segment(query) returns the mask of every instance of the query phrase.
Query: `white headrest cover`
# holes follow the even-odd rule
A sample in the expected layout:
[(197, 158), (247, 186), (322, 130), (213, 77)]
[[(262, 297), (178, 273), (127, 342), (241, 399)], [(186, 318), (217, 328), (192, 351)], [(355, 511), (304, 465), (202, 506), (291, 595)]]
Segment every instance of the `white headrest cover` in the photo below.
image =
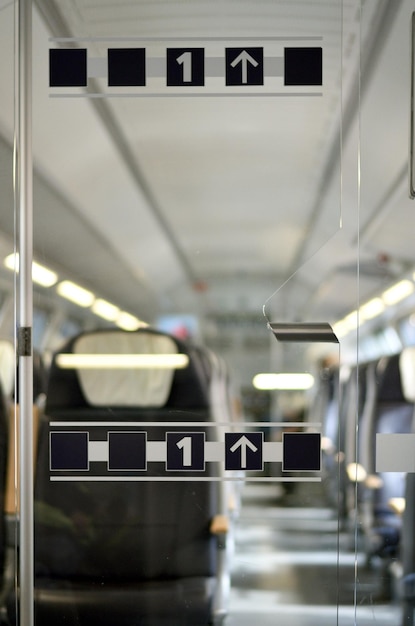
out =
[(15, 355), (15, 350), (11, 342), (4, 340), (0, 340), (0, 377), (3, 393), (7, 396), (11, 396), (14, 389), (15, 381), (16, 360)]
[(407, 347), (401, 352), (399, 364), (401, 377), (402, 390), (406, 400), (409, 402), (415, 402), (415, 347)]
[[(133, 369), (77, 369), (80, 384), (85, 397), (89, 404), (96, 406), (160, 407), (165, 404), (169, 396), (174, 373), (174, 369)], [(178, 352), (175, 342), (168, 336), (146, 333), (134, 333), (115, 332), (90, 334), (80, 337), (74, 347), (74, 354), (85, 354), (174, 354)]]

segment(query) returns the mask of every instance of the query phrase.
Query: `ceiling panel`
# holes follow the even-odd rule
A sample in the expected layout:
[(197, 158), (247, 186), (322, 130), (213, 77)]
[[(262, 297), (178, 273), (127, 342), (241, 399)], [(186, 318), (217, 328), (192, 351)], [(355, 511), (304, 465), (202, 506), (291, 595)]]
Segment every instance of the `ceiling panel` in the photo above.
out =
[[(197, 2), (77, 2), (49, 1), (36, 3), (54, 26), (53, 36), (89, 37), (88, 50), (105, 58), (108, 42), (95, 40), (104, 37), (221, 37), (225, 40), (217, 43), (218, 52), (223, 52), (227, 37), (243, 36), (322, 36), (324, 48), (324, 95), (319, 98), (197, 98), (111, 99), (105, 102), (106, 116), (114, 122), (114, 133), (129, 149), (129, 165), (151, 193), (152, 202), (124, 170), (123, 156), (111, 144), (104, 120), (86, 122), (97, 111), (85, 103), (52, 103), (43, 97), (36, 145), (44, 168), (53, 171), (53, 163), (60, 159), (62, 167), (53, 175), (101, 235), (108, 237), (130, 267), (139, 268), (148, 281), (163, 293), (172, 293), (180, 283), (201, 279), (214, 291), (218, 274), (225, 273), (237, 304), (239, 287), (233, 277), (243, 272), (277, 277), (287, 275), (303, 243), (304, 223), (308, 222), (334, 138), (339, 136), (341, 11), (340, 2)], [(46, 146), (41, 116), (50, 121), (55, 115), (76, 118), (77, 134), (70, 128), (59, 129), (60, 140)], [(348, 2), (344, 8), (347, 35), (356, 29), (356, 3)], [(70, 142), (78, 143), (81, 136), (87, 138), (82, 160), (74, 160)], [(158, 227), (159, 217), (175, 241), (173, 247)], [(334, 212), (333, 229), (337, 228), (338, 212)], [(157, 264), (152, 258), (157, 246)], [(184, 258), (176, 258), (177, 247)], [(161, 55), (166, 44), (161, 40)], [(112, 171), (111, 180), (105, 174)]]
[[(339, 284), (332, 266), (333, 252), (340, 267), (356, 260), (356, 138), (358, 134), (359, 60), (370, 79), (364, 82), (361, 97), (372, 112), (375, 102), (382, 103), (378, 120), (369, 116), (367, 146), (371, 146), (372, 127), (378, 128), (380, 145), (390, 136), (394, 151), (401, 150), (403, 133), (402, 110), (375, 65), (383, 61), (377, 45), (377, 33), (394, 26), (400, 34), (404, 25), (391, 20), (390, 2), (365, 2), (361, 27), (360, 1), (196, 1), (132, 2), (65, 0), (37, 0), (34, 27), (34, 148), (36, 168), (45, 183), (64, 200), (66, 215), (45, 200), (36, 207), (36, 250), (42, 251), (50, 262), (63, 263), (71, 274), (93, 280), (95, 269), (88, 274), (88, 256), (95, 258), (102, 269), (101, 288), (107, 297), (121, 299), (141, 306), (144, 300), (152, 301), (155, 293), (160, 310), (249, 309), (261, 311), (264, 300), (277, 291), (284, 300), (285, 288), (279, 291), (291, 275), (297, 309), (304, 305), (309, 316), (336, 315), (345, 304), (327, 284)], [(160, 38), (150, 44), (161, 59), (171, 38), (194, 37), (220, 55), (234, 38), (323, 37), (323, 95), (319, 97), (244, 97), (60, 98), (52, 98), (48, 83), (48, 49), (59, 45), (49, 37), (85, 38), (67, 46), (86, 45), (91, 56), (105, 60), (108, 46), (137, 44), (124, 38)], [(367, 189), (362, 194), (362, 216), (368, 220), (387, 192), (387, 151), (376, 150), (368, 156)], [(59, 224), (71, 224), (73, 232), (89, 233), (85, 256), (77, 254), (59, 230)], [(5, 105), (0, 114), (2, 134), (12, 136), (12, 109)], [(386, 245), (377, 234), (363, 251), (374, 259)], [(398, 136), (381, 120), (385, 113), (399, 116)], [(105, 76), (94, 79), (92, 87), (106, 94)], [(205, 92), (223, 89), (223, 79), (214, 79)], [(55, 246), (47, 242), (46, 228), (56, 229)], [(387, 67), (392, 67), (397, 55), (386, 47)], [(101, 252), (104, 245), (113, 256), (111, 269)], [(128, 287), (117, 281), (117, 272), (131, 277)], [(388, 242), (392, 254), (398, 246), (398, 234)], [(402, 78), (393, 77), (394, 90), (402, 90)], [(164, 89), (159, 80), (154, 91)], [(351, 182), (341, 172), (348, 170)], [(338, 233), (343, 212), (343, 229)], [(313, 289), (319, 295), (310, 299)], [(207, 287), (201, 296), (200, 285)]]

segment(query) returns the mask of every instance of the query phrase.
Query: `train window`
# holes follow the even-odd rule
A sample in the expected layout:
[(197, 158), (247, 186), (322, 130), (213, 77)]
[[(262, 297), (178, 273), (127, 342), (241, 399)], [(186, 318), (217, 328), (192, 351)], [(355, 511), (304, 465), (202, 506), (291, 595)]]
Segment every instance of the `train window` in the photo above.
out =
[(199, 323), (197, 317), (190, 315), (163, 315), (158, 318), (156, 322), (157, 328), (180, 338), (193, 338), (195, 339), (200, 336)]

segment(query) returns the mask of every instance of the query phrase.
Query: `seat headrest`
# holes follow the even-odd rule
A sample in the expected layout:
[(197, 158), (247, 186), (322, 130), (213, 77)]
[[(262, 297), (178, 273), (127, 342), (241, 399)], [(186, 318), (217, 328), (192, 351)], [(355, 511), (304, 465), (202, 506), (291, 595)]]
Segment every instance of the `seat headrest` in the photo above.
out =
[(69, 341), (64, 348), (54, 355), (49, 378), (46, 407), (48, 413), (55, 410), (86, 407), (112, 407), (141, 409), (166, 407), (179, 409), (207, 407), (207, 381), (197, 357), (188, 346), (174, 337), (152, 329), (146, 328), (131, 332), (114, 329), (82, 333)]
[(400, 355), (393, 355), (393, 356), (382, 358), (377, 365), (376, 370), (376, 378), (378, 387), (377, 394), (377, 401), (384, 402), (405, 402), (406, 400), (402, 389), (400, 365)]
[(0, 380), (5, 396), (10, 397), (14, 391), (16, 368), (16, 362), (15, 349), (12, 342), (5, 340), (0, 340)]
[(415, 402), (415, 346), (411, 347), (408, 347), (403, 350), (400, 357), (400, 369), (403, 393), (408, 402)]

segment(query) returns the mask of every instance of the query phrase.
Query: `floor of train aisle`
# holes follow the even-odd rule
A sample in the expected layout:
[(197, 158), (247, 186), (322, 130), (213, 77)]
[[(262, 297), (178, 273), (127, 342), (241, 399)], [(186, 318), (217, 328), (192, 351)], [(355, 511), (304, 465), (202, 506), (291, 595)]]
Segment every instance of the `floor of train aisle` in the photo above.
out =
[[(396, 604), (379, 601), (379, 574), (365, 567), (364, 555), (354, 553), (352, 536), (343, 532), (338, 533), (338, 518), (319, 495), (321, 487), (315, 483), (298, 483), (293, 495), (278, 498), (279, 484), (248, 483), (244, 488), (241, 514), (237, 524), (232, 573), (232, 585), (229, 615), (226, 626), (309, 626), (397, 626), (400, 622), (400, 607)], [(355, 570), (359, 580), (355, 599)]]

